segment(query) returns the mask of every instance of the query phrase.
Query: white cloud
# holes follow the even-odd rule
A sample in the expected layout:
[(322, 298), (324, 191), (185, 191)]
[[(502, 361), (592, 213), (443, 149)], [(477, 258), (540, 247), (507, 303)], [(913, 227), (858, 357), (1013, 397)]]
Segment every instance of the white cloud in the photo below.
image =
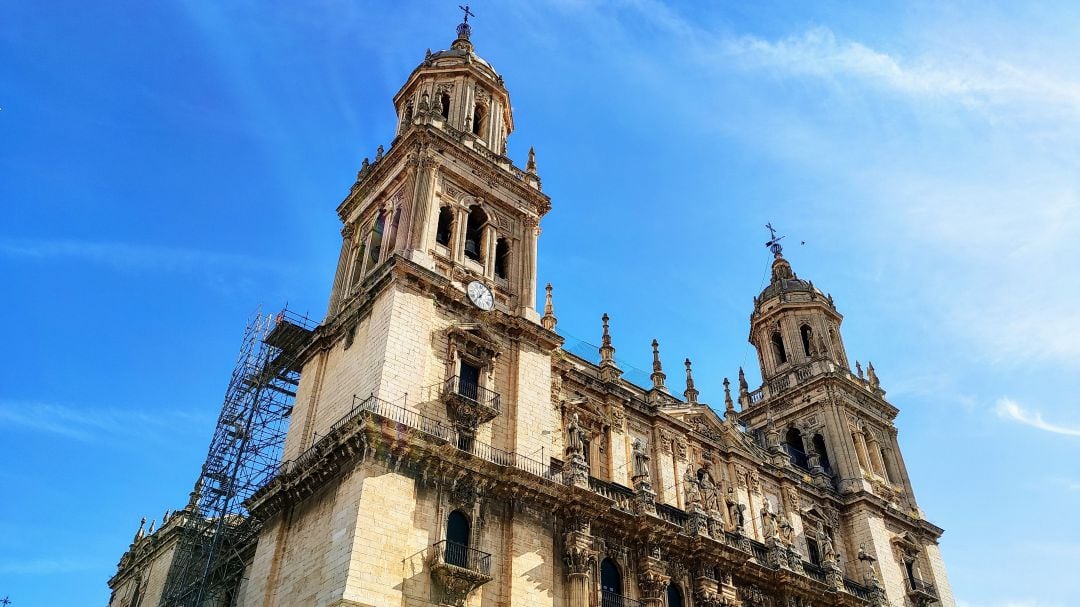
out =
[(93, 442), (110, 437), (133, 437), (152, 438), (173, 432), (182, 427), (205, 428), (209, 421), (201, 415), (173, 410), (162, 410), (146, 411), (108, 407), (73, 407), (56, 404), (0, 400), (0, 426), (17, 427), (32, 431), (55, 435), (76, 441)]
[(1004, 61), (989, 61), (973, 55), (946, 59), (940, 56), (924, 56), (913, 59), (898, 57), (876, 50), (856, 41), (839, 39), (828, 27), (816, 27), (799, 34), (772, 41), (754, 36), (742, 36), (728, 40), (724, 46), (728, 54), (737, 58), (747, 67), (772, 69), (789, 74), (826, 78), (852, 78), (913, 97), (950, 98), (975, 106), (1007, 104), (1015, 108), (1033, 103), (1043, 109), (1053, 107), (1058, 115), (1080, 120), (1080, 83), (1019, 67)]
[(1000, 418), (1028, 425), (1044, 431), (1071, 436), (1080, 436), (1080, 428), (1072, 428), (1051, 423), (1044, 420), (1040, 412), (1024, 408), (1016, 402), (1006, 397), (998, 400), (995, 411)]

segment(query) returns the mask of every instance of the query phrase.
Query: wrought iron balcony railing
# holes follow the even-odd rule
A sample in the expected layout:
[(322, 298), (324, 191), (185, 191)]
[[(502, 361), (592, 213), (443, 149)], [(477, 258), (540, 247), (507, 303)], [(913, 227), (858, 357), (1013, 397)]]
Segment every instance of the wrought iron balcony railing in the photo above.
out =
[(491, 564), (491, 554), (448, 540), (443, 540), (433, 545), (435, 563), (462, 568), (484, 576), (490, 576)]
[(919, 594), (936, 599), (938, 598), (938, 594), (934, 585), (928, 582), (918, 579), (914, 579), (908, 578), (908, 589), (911, 594)]
[(602, 590), (601, 607), (643, 607), (644, 604), (640, 601), (623, 596), (620, 594), (610, 591)]
[(476, 383), (455, 375), (447, 379), (444, 385), (444, 396), (451, 395), (461, 397), (483, 407), (490, 409), (497, 413), (501, 412), (501, 398), (498, 393), (480, 386)]

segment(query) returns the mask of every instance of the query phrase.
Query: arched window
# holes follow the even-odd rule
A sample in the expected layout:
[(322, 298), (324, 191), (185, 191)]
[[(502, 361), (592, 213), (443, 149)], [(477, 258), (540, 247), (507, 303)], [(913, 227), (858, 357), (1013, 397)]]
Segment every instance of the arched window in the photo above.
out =
[(778, 330), (772, 334), (771, 340), (778, 360), (780, 364), (786, 363), (788, 359), (782, 336), (780, 332)]
[(832, 475), (831, 464), (823, 436), (819, 433), (814, 435), (812, 442), (815, 450), (819, 457), (820, 464), (826, 473)]
[(380, 211), (373, 227), (368, 246), (368, 258), (369, 260), (368, 269), (374, 268), (379, 261), (382, 250), (383, 235), (385, 230), (386, 218), (386, 211)]
[(800, 332), (805, 355), (809, 358), (811, 356), (812, 342), (812, 330), (810, 326), (805, 324), (800, 327)]
[(351, 288), (355, 288), (359, 283), (362, 276), (363, 265), (365, 260), (366, 245), (362, 242), (360, 246), (356, 247), (352, 264), (352, 272), (350, 282)]
[(466, 235), (464, 249), (465, 256), (476, 261), (482, 261), (482, 245), (483, 229), (487, 222), (487, 215), (480, 206), (475, 205), (470, 208), (466, 226)]
[(399, 227), (402, 214), (402, 208), (399, 207), (394, 210), (388, 233), (387, 242), (387, 250), (392, 254), (396, 247), (396, 240), (398, 236)]
[(683, 607), (684, 604), (683, 599), (682, 591), (676, 583), (669, 583), (667, 588), (666, 607)]
[(600, 571), (600, 579), (602, 594), (602, 605), (606, 607), (610, 606), (614, 607), (622, 605), (623, 590), (621, 573), (615, 563), (610, 558), (606, 558), (601, 562)]
[(792, 427), (787, 432), (785, 436), (786, 447), (792, 464), (804, 469), (808, 469), (808, 463), (804, 445), (800, 431), (796, 428)]
[(472, 125), (472, 131), (474, 135), (482, 138), (486, 136), (486, 113), (487, 115), (486, 108), (482, 103), (477, 103), (474, 107)]
[(890, 474), (889, 467), (890, 460), (887, 457), (885, 449), (881, 448), (880, 452), (883, 464), (883, 475), (886, 480), (891, 483), (898, 482), (892, 478), (892, 474)]
[(440, 208), (437, 225), (436, 238), (436, 242), (445, 246), (449, 246), (452, 236), (454, 215), (452, 209), (448, 206), (444, 206)]
[(455, 510), (448, 515), (446, 530), (446, 539), (444, 559), (447, 564), (455, 565), (461, 567), (467, 567), (468, 561), (468, 549), (470, 541), (470, 523), (468, 517), (459, 510)]
[(444, 92), (439, 95), (440, 108), (441, 114), (443, 118), (448, 120), (449, 116), (451, 102), (451, 98), (448, 92)]
[(495, 255), (495, 276), (505, 280), (508, 276), (508, 271), (510, 251), (509, 244), (505, 238), (499, 238), (497, 241)]

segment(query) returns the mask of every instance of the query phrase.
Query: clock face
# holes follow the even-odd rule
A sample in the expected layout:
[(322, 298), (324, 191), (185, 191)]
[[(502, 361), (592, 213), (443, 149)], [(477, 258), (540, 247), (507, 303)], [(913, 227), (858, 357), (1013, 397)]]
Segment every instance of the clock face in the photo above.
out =
[(467, 285), (467, 293), (470, 300), (479, 308), (486, 311), (491, 311), (494, 307), (494, 298), (490, 289), (482, 283), (477, 281), (473, 281)]

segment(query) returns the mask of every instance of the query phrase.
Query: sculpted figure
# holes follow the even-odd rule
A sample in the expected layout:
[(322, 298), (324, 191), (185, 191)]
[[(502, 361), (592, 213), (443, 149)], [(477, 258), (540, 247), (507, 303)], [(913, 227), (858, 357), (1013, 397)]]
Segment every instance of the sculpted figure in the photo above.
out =
[(582, 439), (582, 431), (579, 420), (579, 415), (574, 413), (568, 426), (568, 434), (567, 451), (572, 454), (581, 452), (583, 446)]
[(698, 480), (700, 487), (704, 507), (708, 510), (712, 511), (719, 510), (719, 503), (718, 488), (711, 474), (711, 461), (705, 460), (702, 467), (698, 472)]
[(768, 501), (762, 507), (760, 511), (763, 527), (763, 536), (765, 540), (774, 538), (777, 534), (777, 527), (775, 517), (769, 510)]
[(649, 473), (648, 469), (649, 455), (645, 452), (643, 443), (640, 439), (636, 439), (633, 445), (634, 469), (634, 479), (642, 478), (648, 481)]
[(684, 475), (684, 486), (685, 502), (688, 510), (693, 506), (702, 506), (701, 495), (699, 488), (698, 481), (689, 466)]
[(744, 506), (739, 503), (733, 487), (728, 487), (727, 503), (730, 519), (736, 530), (741, 533), (744, 527), (745, 522), (743, 512)]
[(835, 562), (836, 558), (835, 548), (832, 539), (826, 532), (823, 524), (819, 522), (818, 525), (818, 534), (821, 541), (823, 558), (825, 563)]
[(793, 545), (793, 534), (794, 528), (786, 518), (781, 518), (779, 527), (780, 531), (780, 537), (783, 543), (789, 545)]

